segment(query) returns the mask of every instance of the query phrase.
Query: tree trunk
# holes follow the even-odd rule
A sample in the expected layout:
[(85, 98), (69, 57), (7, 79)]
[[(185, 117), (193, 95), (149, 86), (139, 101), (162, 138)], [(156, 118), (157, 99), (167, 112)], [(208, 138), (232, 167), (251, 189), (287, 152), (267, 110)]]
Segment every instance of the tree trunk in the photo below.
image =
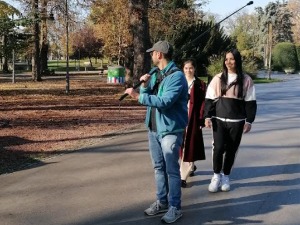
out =
[[(2, 69), (4, 73), (8, 73), (9, 72), (8, 63), (8, 56), (7, 51), (6, 49), (4, 53), (3, 56), (4, 54), (3, 61), (3, 65)], [(7, 35), (4, 35), (3, 38), (3, 46), (6, 46), (7, 44), (7, 39), (8, 39)]]
[(40, 58), (40, 44), (39, 42), (40, 38), (39, 30), (40, 32), (39, 25), (39, 18), (38, 5), (39, 1), (37, 0), (32, 0), (32, 11), (34, 15), (34, 26), (33, 24), (34, 42), (33, 55), (32, 64), (32, 79), (35, 81), (41, 81)]
[(48, 50), (49, 48), (47, 36), (47, 0), (43, 0), (42, 3), (41, 11), (40, 15), (42, 16), (41, 21), (41, 46), (40, 53), (41, 67), (41, 71), (42, 75), (46, 75), (49, 73), (48, 68), (48, 64), (47, 66), (48, 60)]
[(150, 54), (145, 51), (151, 47), (149, 32), (148, 9), (149, 4), (149, 0), (129, 0), (130, 18), (130, 25), (131, 31), (133, 35), (133, 49), (134, 53), (133, 74), (133, 83), (135, 84), (139, 82), (139, 77), (148, 72), (149, 72), (151, 65), (151, 61)]

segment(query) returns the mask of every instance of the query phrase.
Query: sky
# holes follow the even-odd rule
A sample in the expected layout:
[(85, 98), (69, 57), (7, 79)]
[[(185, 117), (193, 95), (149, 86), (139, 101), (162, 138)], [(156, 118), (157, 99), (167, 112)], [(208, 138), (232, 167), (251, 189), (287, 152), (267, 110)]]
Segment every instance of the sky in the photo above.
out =
[[(203, 8), (204, 11), (207, 11), (211, 13), (220, 15), (221, 17), (225, 17), (246, 5), (251, 0), (210, 0), (210, 2), (204, 7)], [(270, 2), (274, 2), (277, 0), (253, 0), (253, 4), (245, 7), (245, 8), (240, 11), (240, 12), (245, 11), (250, 12), (248, 13), (253, 12), (256, 7), (261, 7), (264, 9), (266, 5)]]
[[(204, 7), (203, 8), (204, 11), (219, 15), (223, 18), (229, 15), (247, 4), (250, 0), (209, 0), (210, 2)], [(277, 0), (253, 0), (253, 4), (245, 7), (244, 9), (239, 12), (245, 11), (249, 12), (253, 12), (255, 7), (260, 7), (264, 8), (269, 2), (274, 2)], [(2, 0), (12, 5), (17, 8), (19, 8), (19, 4), (14, 0)]]
[(19, 9), (19, 5), (17, 1), (13, 0), (1, 0), (13, 6), (18, 9)]

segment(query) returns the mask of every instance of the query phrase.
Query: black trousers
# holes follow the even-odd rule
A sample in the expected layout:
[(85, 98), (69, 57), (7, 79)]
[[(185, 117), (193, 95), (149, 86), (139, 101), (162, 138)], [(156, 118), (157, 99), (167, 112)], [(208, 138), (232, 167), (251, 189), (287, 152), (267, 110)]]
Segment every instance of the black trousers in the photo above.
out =
[(246, 121), (234, 122), (225, 122), (218, 119), (212, 119), (213, 131), (213, 169), (214, 173), (219, 173), (223, 170), (224, 175), (229, 175), (233, 166), (236, 156), (241, 140), (243, 132), (243, 128)]

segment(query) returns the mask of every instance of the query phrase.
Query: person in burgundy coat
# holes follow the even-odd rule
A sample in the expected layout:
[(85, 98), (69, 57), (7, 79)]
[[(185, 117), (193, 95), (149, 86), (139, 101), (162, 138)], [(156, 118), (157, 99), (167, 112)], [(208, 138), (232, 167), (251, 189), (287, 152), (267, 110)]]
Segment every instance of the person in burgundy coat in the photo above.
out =
[(206, 90), (206, 84), (197, 77), (195, 71), (196, 66), (194, 60), (188, 60), (184, 62), (183, 69), (185, 75), (188, 83), (189, 90), (188, 113), (188, 125), (186, 129), (183, 143), (181, 149), (181, 161), (180, 165), (181, 179), (181, 185), (184, 189), (187, 185), (186, 181), (188, 177), (193, 175), (196, 168), (194, 162), (198, 160), (206, 160), (205, 153), (204, 144), (203, 140), (202, 127), (204, 127), (204, 106)]

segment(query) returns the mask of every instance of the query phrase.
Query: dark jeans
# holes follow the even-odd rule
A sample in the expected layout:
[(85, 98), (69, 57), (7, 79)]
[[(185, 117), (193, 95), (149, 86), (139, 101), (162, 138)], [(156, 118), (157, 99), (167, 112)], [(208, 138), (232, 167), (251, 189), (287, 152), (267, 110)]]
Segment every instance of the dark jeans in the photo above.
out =
[(225, 122), (218, 119), (212, 119), (213, 127), (213, 167), (214, 173), (219, 173), (223, 170), (224, 175), (229, 175), (233, 166), (236, 156), (241, 140), (243, 132), (243, 128), (246, 121), (234, 122)]

